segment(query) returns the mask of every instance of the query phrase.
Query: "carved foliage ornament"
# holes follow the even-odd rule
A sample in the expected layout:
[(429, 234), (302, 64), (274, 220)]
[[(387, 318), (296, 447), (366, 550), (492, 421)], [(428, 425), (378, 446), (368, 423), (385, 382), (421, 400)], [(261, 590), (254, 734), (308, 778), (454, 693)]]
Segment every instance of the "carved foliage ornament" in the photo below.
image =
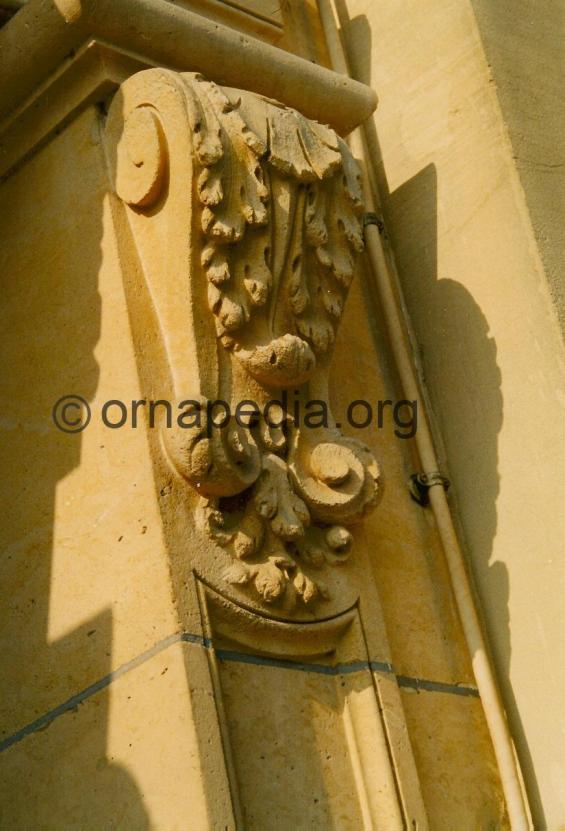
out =
[[(346, 527), (360, 519), (376, 502), (378, 467), (369, 450), (358, 441), (341, 435), (328, 411), (327, 392), (329, 361), (358, 253), (363, 249), (360, 176), (346, 144), (333, 131), (274, 101), (244, 91), (221, 88), (197, 75), (149, 69), (127, 80), (111, 106), (107, 127), (107, 146), (117, 194), (128, 205), (129, 220), (160, 330), (167, 365), (156, 385), (160, 394), (193, 401), (194, 419), (191, 429), (163, 428), (163, 445), (175, 469), (200, 493), (199, 519), (210, 538), (228, 555), (220, 570), (222, 585), (242, 600), (277, 607), (287, 613), (330, 603), (338, 584), (331, 576), (348, 558), (353, 538)], [(259, 405), (243, 426), (233, 418), (221, 429), (211, 428), (206, 403), (221, 397), (234, 411), (238, 402), (248, 398)], [(303, 402), (316, 398), (327, 407), (329, 421), (316, 427), (300, 427), (286, 393)], [(262, 407), (270, 400), (268, 419)]]

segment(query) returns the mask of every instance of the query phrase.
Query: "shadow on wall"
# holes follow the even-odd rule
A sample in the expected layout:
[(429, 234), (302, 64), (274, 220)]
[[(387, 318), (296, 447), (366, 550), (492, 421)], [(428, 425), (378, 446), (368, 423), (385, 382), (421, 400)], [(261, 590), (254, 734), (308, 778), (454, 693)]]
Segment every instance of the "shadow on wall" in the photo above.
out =
[[(58, 431), (51, 422), (51, 407), (59, 397), (77, 390), (91, 401), (98, 386), (99, 370), (93, 352), (100, 336), (101, 308), (98, 286), (101, 252), (103, 197), (107, 186), (100, 146), (92, 142), (94, 110), (89, 110), (0, 187), (4, 240), (0, 250), (0, 273), (2, 282), (0, 375), (3, 437), (0, 451), (4, 486), (2, 490), (2, 577), (0, 709), (0, 811), (2, 828), (57, 827), (116, 827), (117, 822), (140, 830), (150, 826), (139, 790), (125, 769), (106, 755), (110, 692), (107, 687), (53, 720), (44, 715), (111, 671), (112, 613), (110, 608), (54, 640), (49, 638), (54, 553), (74, 544), (56, 525), (58, 484), (81, 464), (83, 434), (69, 435)], [(25, 731), (42, 717), (41, 729)], [(78, 495), (74, 511), (82, 513)], [(90, 523), (93, 517), (81, 516), (81, 522)], [(72, 172), (64, 176), (63, 164)]]
[[(531, 757), (510, 680), (511, 640), (508, 604), (509, 584), (507, 568), (502, 562), (491, 560), (497, 525), (497, 499), (499, 492), (498, 455), (498, 437), (503, 421), (503, 401), (495, 341), (491, 335), (488, 321), (468, 289), (449, 275), (438, 275), (437, 256), (437, 169), (432, 163), (391, 193), (388, 186), (376, 129), (371, 121), (368, 125), (369, 152), (376, 164), (384, 220), (393, 248), (406, 304), (417, 342), (426, 384), (447, 456), (447, 467), (465, 536), (468, 542), (474, 576), (484, 595), (489, 597), (488, 634), (511, 727), (528, 787), (531, 808), (540, 827), (545, 827), (544, 816)], [(348, 21), (346, 37), (356, 47), (349, 50), (354, 77), (370, 86), (373, 49), (371, 27), (365, 15)], [(340, 12), (346, 14), (345, 4), (339, 0)]]

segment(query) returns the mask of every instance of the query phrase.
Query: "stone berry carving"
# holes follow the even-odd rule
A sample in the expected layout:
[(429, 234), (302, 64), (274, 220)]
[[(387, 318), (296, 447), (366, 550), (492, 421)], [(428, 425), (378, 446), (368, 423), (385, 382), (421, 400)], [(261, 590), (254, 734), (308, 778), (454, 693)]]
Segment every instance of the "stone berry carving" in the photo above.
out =
[[(359, 441), (342, 436), (329, 413), (327, 386), (331, 354), (358, 253), (363, 250), (360, 175), (345, 142), (331, 130), (274, 101), (244, 91), (221, 88), (197, 75), (148, 69), (123, 84), (121, 101), (112, 104), (107, 126), (108, 146), (116, 192), (136, 215), (135, 233), (141, 264), (157, 266), (151, 234), (166, 251), (166, 261), (150, 289), (168, 363), (161, 392), (191, 400), (195, 418), (191, 428), (163, 428), (163, 446), (174, 468), (200, 493), (199, 519), (212, 540), (231, 555), (222, 572), (225, 582), (269, 605), (320, 604), (331, 595), (331, 571), (348, 560), (353, 538), (347, 527), (360, 519), (377, 501), (378, 466), (369, 450)], [(238, 402), (248, 398), (259, 405), (244, 425), (231, 417), (220, 430), (210, 426), (207, 401), (224, 398), (234, 411)], [(326, 405), (327, 420), (314, 427), (301, 425), (281, 394), (289, 391), (302, 402), (316, 398)], [(262, 414), (267, 401), (271, 402), (269, 419)], [(144, 216), (155, 228), (141, 223)]]
[(257, 431), (255, 441), (261, 452), (261, 471), (253, 486), (235, 498), (209, 500), (204, 507), (204, 518), (210, 535), (221, 545), (229, 548), (235, 562), (225, 570), (225, 580), (234, 584), (253, 587), (266, 603), (283, 602), (288, 609), (299, 600), (306, 604), (328, 597), (328, 589), (323, 580), (323, 569), (344, 563), (350, 555), (352, 536), (345, 526), (360, 518), (374, 505), (377, 491), (378, 468), (370, 452), (358, 442), (341, 437), (332, 431), (312, 447), (300, 448), (304, 442), (303, 433), (288, 422), (284, 440), (274, 447), (272, 442), (263, 440), (264, 431)]

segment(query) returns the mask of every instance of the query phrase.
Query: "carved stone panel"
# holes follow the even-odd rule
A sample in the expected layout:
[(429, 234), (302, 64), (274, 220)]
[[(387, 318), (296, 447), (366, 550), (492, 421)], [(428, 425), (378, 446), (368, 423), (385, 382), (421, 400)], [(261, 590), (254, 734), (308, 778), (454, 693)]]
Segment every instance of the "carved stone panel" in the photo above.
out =
[(175, 472), (178, 496), (174, 509), (190, 518), (184, 526), (197, 528), (184, 542), (187, 572), (192, 569), (219, 594), (264, 615), (297, 620), (325, 619), (353, 606), (359, 593), (355, 564), (355, 525), (376, 504), (379, 472), (371, 452), (359, 441), (342, 435), (328, 405), (328, 376), (335, 337), (359, 252), (363, 249), (359, 171), (344, 141), (328, 128), (275, 101), (245, 91), (221, 88), (196, 74), (153, 69), (138, 73), (123, 84), (110, 109), (106, 129), (107, 155), (131, 244), (128, 268), (135, 262), (137, 292), (146, 296), (147, 324), (138, 343), (139, 360), (144, 363), (149, 398), (170, 400), (178, 409), (173, 422), (160, 425), (160, 452)]

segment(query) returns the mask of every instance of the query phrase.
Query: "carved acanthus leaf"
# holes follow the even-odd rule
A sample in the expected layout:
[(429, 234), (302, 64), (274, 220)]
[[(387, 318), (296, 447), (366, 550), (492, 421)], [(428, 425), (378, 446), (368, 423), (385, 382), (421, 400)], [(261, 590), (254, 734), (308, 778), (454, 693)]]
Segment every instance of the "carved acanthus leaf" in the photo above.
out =
[[(277, 102), (239, 90), (223, 89), (193, 73), (181, 74), (156, 69), (143, 72), (124, 83), (125, 101), (111, 106), (107, 130), (116, 191), (131, 210), (130, 221), (139, 230), (140, 262), (158, 262), (148, 247), (151, 239), (165, 240), (163, 228), (176, 228), (167, 244), (165, 273), (154, 274), (149, 293), (162, 334), (168, 388), (181, 400), (194, 385), (194, 402), (185, 414), (192, 423), (162, 428), (162, 444), (173, 467), (200, 495), (201, 523), (215, 544), (212, 556), (225, 559), (221, 570), (227, 586), (286, 612), (332, 599), (332, 573), (348, 560), (354, 540), (348, 527), (375, 505), (379, 473), (371, 452), (358, 441), (342, 436), (332, 424), (314, 430), (298, 424), (282, 399), (267, 418), (260, 413), (242, 425), (232, 416), (237, 402), (258, 395), (263, 402), (278, 390), (296, 389), (303, 405), (311, 386), (325, 391), (331, 353), (363, 238), (360, 217), (363, 210), (359, 171), (345, 143), (330, 129)], [(227, 397), (232, 413), (220, 429), (211, 422), (210, 399)], [(146, 230), (162, 210), (167, 221), (155, 222), (154, 238)], [(190, 337), (178, 332), (185, 321)]]
[(251, 487), (236, 498), (226, 500), (214, 499), (203, 503), (204, 522), (210, 536), (222, 546), (229, 549), (236, 560), (245, 561), (229, 567), (223, 577), (232, 584), (250, 586), (268, 603), (283, 603), (287, 609), (299, 602), (306, 604), (329, 597), (329, 592), (318, 576), (320, 570), (347, 562), (352, 542), (352, 534), (343, 526), (360, 519), (376, 502), (379, 472), (375, 460), (365, 446), (355, 440), (343, 438), (333, 431), (327, 441), (317, 443), (305, 440), (304, 433), (287, 422), (288, 440), (275, 456), (263, 443), (259, 426), (255, 426), (253, 434), (261, 453), (261, 473)]
[(332, 346), (354, 268), (354, 257), (363, 247), (360, 220), (361, 200), (358, 174), (345, 143), (330, 130), (275, 102), (242, 93), (231, 97), (198, 76), (191, 76), (195, 129), (199, 146), (206, 149), (196, 153), (202, 168), (198, 178), (198, 193), (202, 208), (202, 228), (207, 240), (200, 258), (209, 282), (208, 296), (219, 336), (254, 377), (267, 384), (283, 386), (304, 381), (313, 374), (318, 359), (326, 356)]

